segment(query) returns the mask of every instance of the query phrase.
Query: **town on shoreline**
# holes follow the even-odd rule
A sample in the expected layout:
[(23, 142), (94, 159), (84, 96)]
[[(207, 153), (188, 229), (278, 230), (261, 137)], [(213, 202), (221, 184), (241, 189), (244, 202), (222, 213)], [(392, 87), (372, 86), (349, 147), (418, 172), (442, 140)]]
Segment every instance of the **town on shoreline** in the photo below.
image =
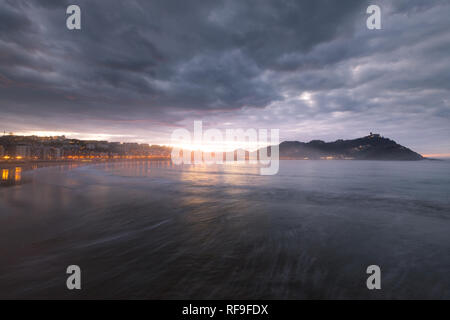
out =
[(128, 143), (88, 140), (71, 139), (64, 136), (41, 137), (39, 136), (17, 136), (12, 134), (0, 136), (0, 162), (15, 163), (58, 161), (64, 162), (77, 161), (125, 160), (128, 159), (152, 159), (159, 160), (170, 159), (171, 152), (171, 148), (164, 146), (139, 143)]

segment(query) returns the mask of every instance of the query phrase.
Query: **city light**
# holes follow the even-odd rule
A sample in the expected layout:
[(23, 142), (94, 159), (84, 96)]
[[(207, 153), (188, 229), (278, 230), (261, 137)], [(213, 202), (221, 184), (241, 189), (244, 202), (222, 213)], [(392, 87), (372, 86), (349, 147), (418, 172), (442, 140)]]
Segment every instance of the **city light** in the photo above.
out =
[(52, 136), (46, 137), (32, 136), (6, 135), (0, 138), (0, 160), (7, 161), (85, 161), (103, 161), (111, 159), (170, 159), (171, 147), (141, 143), (129, 143), (89, 140), (68, 139), (64, 136)]

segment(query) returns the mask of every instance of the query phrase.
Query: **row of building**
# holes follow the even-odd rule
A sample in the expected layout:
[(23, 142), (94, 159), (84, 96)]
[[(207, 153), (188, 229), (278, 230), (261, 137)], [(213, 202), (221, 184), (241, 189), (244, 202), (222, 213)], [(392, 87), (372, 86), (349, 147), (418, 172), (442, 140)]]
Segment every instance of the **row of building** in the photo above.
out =
[(51, 160), (66, 159), (89, 158), (110, 158), (133, 157), (162, 157), (160, 158), (170, 157), (171, 148), (167, 147), (155, 145), (132, 143), (125, 143), (102, 141), (89, 141), (74, 139), (67, 139), (63, 136), (53, 137), (21, 136), (7, 135), (0, 138), (0, 158), (4, 160), (13, 159), (30, 159)]
[(28, 159), (32, 158), (45, 160), (60, 159), (63, 157), (63, 150), (60, 148), (43, 146), (39, 148), (37, 148), (27, 145), (16, 145), (11, 147), (10, 147), (7, 152), (4, 146), (0, 146), (0, 157), (3, 157), (5, 159), (15, 158), (16, 159)]

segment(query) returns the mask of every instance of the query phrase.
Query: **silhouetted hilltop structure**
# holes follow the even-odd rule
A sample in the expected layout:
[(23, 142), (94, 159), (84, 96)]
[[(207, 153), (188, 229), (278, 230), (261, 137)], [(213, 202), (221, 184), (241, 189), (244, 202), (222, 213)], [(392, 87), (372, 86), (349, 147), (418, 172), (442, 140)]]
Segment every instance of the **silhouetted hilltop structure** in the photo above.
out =
[(279, 146), (281, 159), (344, 159), (367, 160), (420, 160), (424, 159), (421, 155), (401, 145), (390, 139), (382, 137), (378, 134), (372, 134), (361, 138), (350, 140), (338, 140), (334, 142), (326, 142), (319, 140), (314, 140), (307, 143), (296, 141), (288, 141), (282, 142)]

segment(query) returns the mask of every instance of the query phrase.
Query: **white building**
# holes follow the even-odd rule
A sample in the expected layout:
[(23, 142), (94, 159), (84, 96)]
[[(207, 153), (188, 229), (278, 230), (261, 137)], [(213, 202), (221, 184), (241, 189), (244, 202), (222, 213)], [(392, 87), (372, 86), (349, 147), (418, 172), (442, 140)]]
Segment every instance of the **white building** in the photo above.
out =
[(61, 158), (62, 154), (61, 150), (60, 148), (50, 147), (46, 147), (42, 149), (42, 154), (41, 159), (46, 160), (56, 160)]
[(30, 157), (31, 153), (31, 149), (30, 146), (24, 145), (17, 145), (15, 148), (15, 156), (18, 157), (25, 158)]

